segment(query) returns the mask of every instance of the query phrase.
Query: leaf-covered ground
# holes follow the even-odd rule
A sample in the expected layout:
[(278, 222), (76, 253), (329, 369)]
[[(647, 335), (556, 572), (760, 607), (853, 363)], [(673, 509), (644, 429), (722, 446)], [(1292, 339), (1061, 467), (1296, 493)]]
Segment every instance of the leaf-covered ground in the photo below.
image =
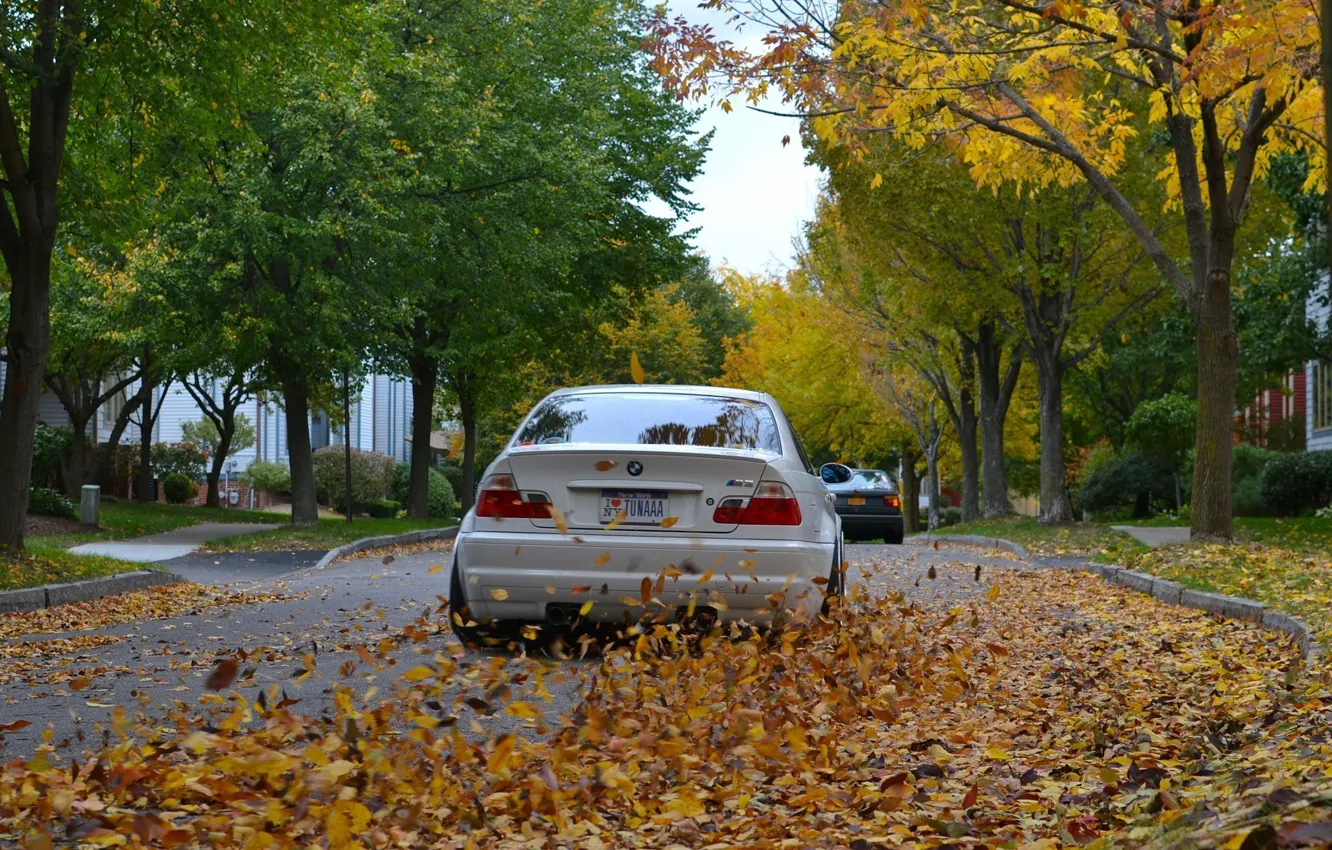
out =
[(1127, 566), (1167, 578), (1189, 587), (1257, 600), (1274, 609), (1300, 617), (1313, 629), (1326, 651), (1332, 648), (1332, 554), (1253, 544), (1217, 545), (1191, 545), (1160, 548), (1131, 556), (1123, 561)]
[(1143, 546), (1127, 535), (1108, 526), (1094, 523), (1075, 523), (1066, 525), (1046, 526), (1029, 517), (1011, 517), (1006, 519), (982, 520), (945, 527), (938, 531), (942, 534), (968, 534), (1003, 538), (1022, 545), (1032, 555), (1041, 557), (1054, 556), (1093, 556), (1113, 560), (1124, 555), (1143, 550)]
[(441, 520), (356, 518), (352, 523), (347, 523), (344, 518), (323, 516), (315, 526), (305, 527), (282, 526), (276, 529), (212, 541), (203, 548), (207, 552), (252, 552), (294, 549), (328, 549), (362, 538), (403, 533), (416, 530), (437, 528), (454, 523)]
[[(1332, 829), (1332, 683), (1325, 670), (1305, 671), (1299, 652), (1275, 633), (1171, 607), (1083, 574), (987, 567), (977, 582), (971, 563), (944, 564), (930, 575), (909, 556), (853, 566), (857, 591), (829, 620), (765, 635), (736, 631), (696, 639), (659, 625), (632, 635), (574, 674), (587, 677), (587, 698), (565, 717), (544, 710), (545, 683), (571, 669), (539, 654), (469, 659), (454, 642), (439, 643), (443, 616), (434, 612), (328, 677), (337, 695), (327, 716), (306, 717), (275, 687), (264, 688), (225, 657), (208, 678), (219, 693), (176, 711), (172, 734), (155, 733), (125, 708), (110, 714), (118, 744), (73, 762), (49, 747), (0, 769), (0, 836), (37, 848), (78, 842), (154, 846), (655, 847), (1093, 846), (1316, 846)], [(419, 647), (416, 663), (394, 667), (395, 686), (357, 696), (345, 682), (371, 673), (398, 644)]]

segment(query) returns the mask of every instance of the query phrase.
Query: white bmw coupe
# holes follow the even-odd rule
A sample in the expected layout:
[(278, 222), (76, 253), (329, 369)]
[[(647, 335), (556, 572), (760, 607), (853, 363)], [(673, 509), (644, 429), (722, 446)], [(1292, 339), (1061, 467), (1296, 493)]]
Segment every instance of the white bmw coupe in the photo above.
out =
[(766, 394), (714, 387), (629, 385), (563, 389), (548, 396), (530, 412), (505, 449), (485, 471), (473, 510), (464, 517), (457, 537), (449, 598), (454, 629), (465, 640), (473, 640), (486, 628), (508, 621), (552, 623), (693, 620), (768, 622), (794, 613), (814, 616), (841, 587), (842, 537), (833, 499), (775, 400)]

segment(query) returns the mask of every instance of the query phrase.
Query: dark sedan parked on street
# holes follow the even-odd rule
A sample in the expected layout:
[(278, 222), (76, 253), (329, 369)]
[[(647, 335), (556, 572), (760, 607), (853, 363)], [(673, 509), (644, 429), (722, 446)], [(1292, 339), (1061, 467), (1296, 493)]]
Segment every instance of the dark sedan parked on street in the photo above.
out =
[(853, 469), (840, 464), (826, 464), (821, 471), (821, 476), (835, 500), (834, 507), (842, 522), (843, 536), (848, 541), (883, 538), (887, 544), (901, 544), (905, 535), (900, 499), (892, 479), (885, 471), (868, 469)]

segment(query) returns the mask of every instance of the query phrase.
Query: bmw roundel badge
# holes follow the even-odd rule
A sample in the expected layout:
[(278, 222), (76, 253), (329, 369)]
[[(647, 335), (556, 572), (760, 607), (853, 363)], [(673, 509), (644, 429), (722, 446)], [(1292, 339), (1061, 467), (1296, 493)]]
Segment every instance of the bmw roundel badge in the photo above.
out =
[(643, 470), (642, 462), (635, 460), (628, 462), (627, 469), (628, 473), (632, 476), (638, 476), (642, 474)]

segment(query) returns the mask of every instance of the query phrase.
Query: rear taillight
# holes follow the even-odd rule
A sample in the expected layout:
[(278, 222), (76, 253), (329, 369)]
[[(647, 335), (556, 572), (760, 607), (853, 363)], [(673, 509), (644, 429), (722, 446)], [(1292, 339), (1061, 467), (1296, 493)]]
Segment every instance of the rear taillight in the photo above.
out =
[(505, 474), (496, 474), (487, 478), (482, 484), (476, 507), (476, 516), (494, 518), (517, 518), (542, 519), (550, 517), (549, 502), (545, 495), (532, 493), (525, 494), (519, 491), (512, 476)]
[(723, 499), (714, 511), (713, 522), (719, 524), (774, 525), (800, 525), (802, 520), (797, 500), (788, 486), (778, 482), (762, 482), (752, 498), (730, 497)]
[(900, 508), (900, 503), (898, 495), (891, 495), (889, 496), (885, 496), (883, 500), (885, 506), (891, 508)]

